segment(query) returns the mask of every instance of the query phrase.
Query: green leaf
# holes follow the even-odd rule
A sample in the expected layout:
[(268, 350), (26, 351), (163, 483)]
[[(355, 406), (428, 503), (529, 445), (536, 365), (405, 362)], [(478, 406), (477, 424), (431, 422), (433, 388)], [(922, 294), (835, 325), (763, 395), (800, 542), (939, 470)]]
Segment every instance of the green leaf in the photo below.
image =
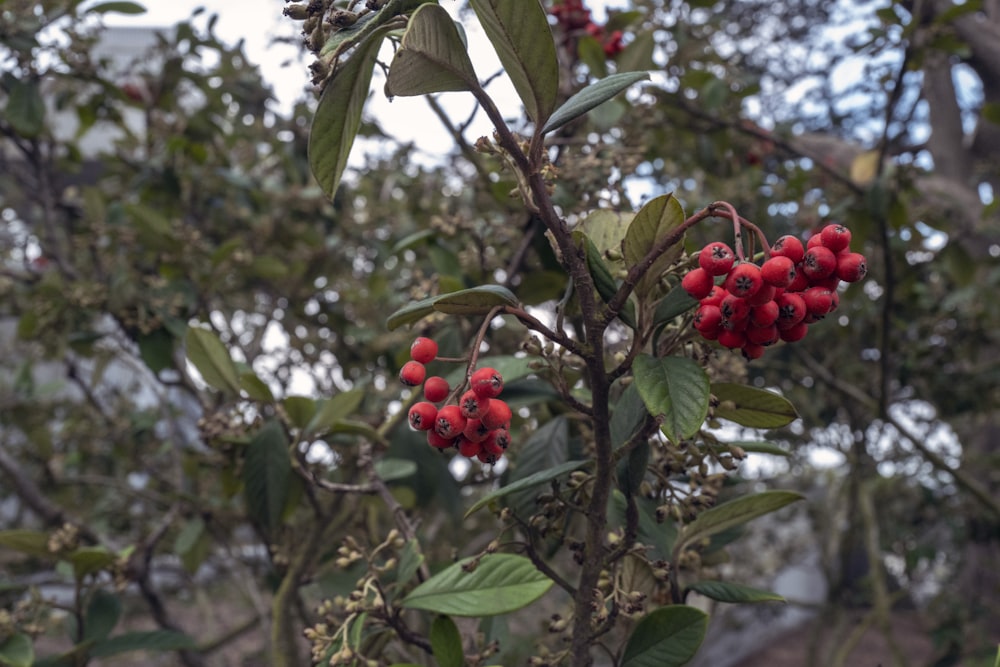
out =
[(387, 318), (386, 326), (390, 331), (396, 329), (401, 326), (414, 323), (435, 312), (433, 306), (434, 300), (438, 297), (430, 297), (418, 301), (412, 302), (396, 311)]
[(775, 444), (767, 442), (757, 442), (741, 441), (728, 444), (739, 447), (748, 453), (757, 453), (781, 456), (791, 456), (789, 451)]
[(487, 616), (507, 613), (524, 607), (541, 597), (553, 585), (553, 581), (537, 570), (528, 558), (512, 554), (499, 553), (482, 556), (478, 564), (472, 572), (465, 572), (464, 567), (474, 559), (465, 559), (454, 564), (433, 576), (413, 590), (402, 602), (403, 607), (417, 609), (455, 616), (472, 617)]
[(162, 327), (147, 334), (139, 335), (138, 342), (140, 356), (149, 369), (155, 374), (173, 365), (174, 339), (166, 329)]
[(423, 5), (412, 14), (400, 45), (390, 65), (384, 92), (389, 96), (410, 96), (450, 91), (471, 90), (479, 86), (478, 80), (465, 46), (453, 20), (444, 8), (435, 4)]
[(462, 315), (485, 315), (496, 306), (503, 306), (518, 307), (519, 303), (516, 296), (508, 288), (498, 285), (485, 285), (438, 296), (434, 302), (434, 309), (439, 312)]
[(786, 399), (775, 392), (735, 383), (713, 383), (710, 390), (719, 402), (713, 413), (718, 418), (725, 419), (747, 427), (772, 429), (783, 427), (797, 419), (798, 415), (793, 405)]
[(274, 403), (274, 397), (269, 387), (252, 371), (240, 373), (239, 380), (241, 389), (245, 392), (250, 399), (265, 403)]
[(492, 492), (481, 498), (468, 509), (464, 516), (468, 517), (483, 507), (498, 499), (513, 493), (536, 486), (550, 481), (579, 468), (588, 463), (585, 459), (584, 460), (569, 461), (557, 466), (537, 472)]
[(90, 652), (91, 657), (106, 657), (123, 653), (141, 650), (159, 652), (195, 648), (196, 644), (192, 638), (186, 634), (181, 632), (168, 630), (155, 630), (151, 631), (138, 631), (125, 633), (94, 644)]
[(355, 413), (360, 406), (365, 394), (361, 389), (355, 389), (343, 392), (320, 402), (314, 415), (305, 429), (305, 433), (311, 436), (316, 435), (321, 435), (329, 431), (335, 423), (348, 417)]
[[(598, 248), (583, 232), (573, 231), (573, 240), (584, 250), (588, 268), (599, 296), (605, 303), (610, 302), (617, 292), (619, 286), (604, 261)], [(635, 309), (634, 304), (630, 301), (626, 301), (618, 316), (626, 325), (632, 328), (636, 328)]]
[[(669, 559), (678, 534), (676, 523), (669, 519), (658, 523), (655, 516), (656, 503), (639, 496), (633, 496), (638, 514), (637, 540), (651, 549), (647, 552), (650, 558)], [(623, 492), (614, 488), (609, 507), (609, 514), (619, 526), (624, 526), (626, 519), (626, 512), (628, 500)]]
[(185, 347), (188, 360), (194, 365), (206, 383), (215, 388), (238, 396), (240, 388), (239, 375), (235, 364), (226, 348), (219, 339), (212, 331), (198, 327), (189, 327), (185, 339)]
[(653, 318), (653, 327), (668, 323), (680, 315), (686, 312), (700, 303), (689, 295), (685, 290), (678, 286), (673, 289), (662, 299), (658, 302)]
[(457, 627), (450, 617), (443, 615), (439, 615), (434, 618), (431, 627), (429, 637), (434, 657), (439, 667), (463, 667), (465, 663), (461, 635)]
[[(585, 233), (601, 253), (603, 258), (607, 259), (608, 253), (615, 253), (620, 258), (624, 238), (628, 228), (636, 214), (629, 212), (620, 212), (607, 209), (598, 209), (589, 213), (585, 219), (579, 223), (577, 229)], [(622, 265), (619, 258), (618, 265)]]
[(98, 641), (107, 638), (120, 619), (122, 611), (121, 601), (117, 596), (103, 590), (97, 590), (91, 598), (84, 619), (84, 630), (83, 639)]
[(804, 499), (801, 494), (789, 491), (775, 490), (747, 496), (742, 496), (702, 512), (690, 523), (684, 526), (675, 546), (675, 552), (679, 555), (684, 548), (693, 543), (766, 514), (776, 511), (791, 503)]
[(424, 561), (424, 555), (421, 553), (418, 541), (414, 538), (407, 541), (399, 558), (396, 583), (400, 586), (406, 586), (415, 575)]
[(374, 465), (375, 471), (382, 480), (388, 482), (406, 478), (414, 475), (418, 469), (417, 465), (413, 460), (394, 458), (386, 458), (378, 460)]
[(648, 440), (643, 440), (628, 452), (628, 455), (618, 462), (616, 469), (618, 487), (627, 496), (633, 495), (637, 493), (646, 474), (650, 456), (650, 446)]
[(546, 122), (555, 107), (557, 99), (559, 72), (556, 50), (545, 10), (537, 0), (472, 0), (471, 4), (522, 102), (529, 117), (537, 126)]
[(562, 126), (615, 96), (639, 81), (648, 79), (649, 75), (645, 72), (627, 72), (613, 74), (591, 84), (575, 94), (553, 113), (543, 128), (542, 133), (548, 133)]
[(368, 94), (376, 58), (387, 30), (384, 26), (379, 28), (356, 48), (347, 61), (339, 67), (323, 91), (311, 125), (308, 147), (308, 158), (313, 175), (326, 195), (332, 198), (341, 180), (354, 139), (360, 126), (363, 110)]
[(115, 555), (104, 546), (88, 546), (76, 548), (64, 558), (73, 566), (74, 574), (78, 579), (110, 567), (115, 562)]
[(610, 422), (610, 428), (612, 444), (616, 449), (625, 444), (628, 440), (644, 422), (649, 413), (642, 399), (634, 382), (628, 385), (615, 405)]
[[(680, 226), (685, 220), (684, 212), (680, 204), (672, 194), (667, 194), (655, 198), (646, 203), (637, 213), (627, 230), (623, 244), (623, 249), (626, 267), (630, 269), (641, 263), (651, 249), (664, 238)], [(678, 259), (682, 251), (682, 243), (676, 243), (656, 258), (639, 280), (636, 287), (637, 295), (641, 297), (658, 283), (660, 276), (667, 267)]]
[(703, 640), (707, 629), (708, 617), (704, 612), (693, 607), (681, 605), (672, 605), (655, 610), (641, 619), (637, 624), (627, 642), (622, 660), (621, 667), (678, 667), (685, 664), (695, 656)]
[(305, 429), (312, 420), (316, 413), (318, 408), (318, 401), (304, 396), (290, 396), (281, 401), (290, 423), (294, 428), (301, 429)]
[(0, 547), (16, 551), (37, 557), (51, 559), (55, 555), (48, 549), (49, 536), (47, 532), (24, 529), (12, 529), (0, 531)]
[(46, 109), (40, 91), (40, 82), (36, 80), (24, 81), (10, 77), (5, 115), (9, 123), (17, 133), (27, 138), (35, 138), (43, 131)]
[[(511, 355), (481, 356), (477, 364), (478, 368), (491, 367), (498, 371), (504, 379), (505, 385), (509, 385), (513, 382), (538, 372), (536, 369), (531, 368), (532, 357), (516, 357)], [(445, 377), (453, 388), (465, 380), (466, 369), (462, 367), (454, 370)]]
[(138, 3), (123, 1), (114, 1), (110, 2), (105, 2), (92, 6), (87, 9), (87, 13), (99, 13), (103, 14), (112, 12), (131, 15), (137, 15), (146, 13), (146, 8)]
[(186, 521), (174, 540), (173, 550), (175, 554), (182, 555), (191, 550), (195, 545), (204, 531), (205, 523), (203, 519), (199, 516), (195, 517)]
[(657, 358), (644, 354), (637, 357), (633, 365), (634, 381), (649, 413), (654, 416), (662, 416), (661, 430), (672, 442), (676, 443), (695, 434), (704, 422), (709, 406), (709, 380), (701, 366), (692, 359), (679, 357)]
[(289, 479), (292, 472), (287, 437), (280, 423), (273, 419), (266, 423), (250, 442), (247, 448), (243, 472), (245, 497), (249, 516), (267, 532), (272, 533), (279, 526), (289, 491)]
[(6, 665), (10, 667), (31, 667), (35, 659), (34, 648), (30, 637), (22, 633), (17, 633), (8, 637), (0, 643), (0, 664)]
[(777, 601), (782, 602), (786, 601), (784, 597), (775, 593), (729, 582), (715, 581), (699, 581), (690, 585), (688, 589), (717, 601), (729, 603), (746, 603), (769, 602)]

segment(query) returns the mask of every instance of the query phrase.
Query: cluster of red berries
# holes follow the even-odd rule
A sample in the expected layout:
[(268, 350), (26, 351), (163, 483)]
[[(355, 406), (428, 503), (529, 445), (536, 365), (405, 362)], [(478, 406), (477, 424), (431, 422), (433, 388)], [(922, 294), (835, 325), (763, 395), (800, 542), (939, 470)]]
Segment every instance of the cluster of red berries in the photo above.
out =
[(867, 273), (866, 257), (850, 250), (851, 231), (841, 224), (829, 224), (808, 239), (805, 245), (795, 236), (783, 236), (770, 248), (769, 257), (760, 266), (748, 261), (738, 261), (733, 249), (725, 243), (713, 242), (705, 246), (698, 255), (699, 267), (684, 275), (681, 286), (701, 304), (694, 318), (694, 327), (705, 339), (716, 340), (724, 347), (741, 350), (748, 359), (760, 358), (767, 347), (779, 341), (794, 342), (805, 337), (809, 326), (835, 310), (839, 304), (837, 289), (841, 282), (859, 282)]
[(567, 34), (582, 30), (600, 42), (606, 56), (612, 58), (620, 53), (624, 48), (622, 30), (615, 30), (608, 33), (605, 27), (592, 22), (590, 10), (583, 6), (582, 0), (562, 0), (555, 3), (548, 12), (556, 18), (558, 23)]
[(457, 403), (437, 407), (453, 392), (446, 379), (438, 376), (426, 377), (425, 364), (437, 358), (438, 344), (430, 338), (418, 337), (411, 346), (411, 360), (404, 365), (399, 373), (402, 384), (413, 387), (423, 384), (424, 400), (413, 405), (408, 412), (408, 421), (413, 429), (426, 432), (429, 445), (442, 450), (455, 447), (463, 457), (475, 458), (486, 464), (496, 464), (510, 443), (510, 423), (513, 414), (508, 404), (499, 398), (504, 386), (501, 374), (493, 368), (485, 367), (477, 369), (470, 377), (470, 388), (459, 396)]

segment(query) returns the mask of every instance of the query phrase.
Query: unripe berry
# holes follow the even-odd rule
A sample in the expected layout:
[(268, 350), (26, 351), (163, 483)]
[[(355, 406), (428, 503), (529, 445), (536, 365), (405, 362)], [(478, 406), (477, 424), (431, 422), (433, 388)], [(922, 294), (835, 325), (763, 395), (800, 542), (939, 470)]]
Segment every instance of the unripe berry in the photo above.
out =
[(474, 391), (470, 389), (463, 394), (459, 401), (459, 405), (462, 415), (468, 419), (479, 419), (488, 410), (491, 399), (484, 396), (480, 397)]
[(408, 412), (408, 420), (412, 428), (424, 431), (432, 429), (434, 426), (438, 410), (434, 404), (426, 401), (422, 401), (413, 405)]
[(749, 342), (742, 346), (741, 351), (744, 357), (748, 360), (752, 360), (760, 358), (764, 353), (766, 348), (763, 346)]
[(481, 444), (478, 442), (474, 442), (464, 437), (461, 437), (457, 439), (459, 453), (464, 457), (471, 458), (477, 457), (481, 450)]
[(807, 309), (803, 297), (798, 294), (794, 293), (785, 292), (776, 299), (779, 310), (779, 316), (776, 324), (780, 330), (787, 329), (801, 322), (807, 313)]
[(745, 334), (741, 331), (723, 330), (719, 335), (718, 342), (725, 347), (732, 349), (740, 348), (747, 343)]
[(743, 298), (750, 298), (760, 289), (763, 283), (760, 272), (760, 268), (749, 262), (744, 262), (735, 266), (729, 273), (724, 283), (725, 289), (732, 295)]
[(777, 287), (786, 287), (792, 283), (796, 276), (795, 263), (792, 259), (786, 256), (776, 255), (765, 261), (761, 268), (761, 276), (765, 283)]
[(512, 412), (508, 404), (504, 400), (496, 399), (490, 401), (489, 408), (480, 418), (482, 425), (491, 430), (506, 426), (510, 421), (512, 417)]
[(448, 405), (441, 408), (438, 412), (435, 422), (434, 431), (443, 438), (453, 439), (462, 434), (468, 420), (462, 415), (461, 410), (458, 405)]
[(779, 331), (780, 339), (786, 342), (796, 342), (804, 338), (808, 331), (808, 325), (804, 322), (800, 322), (797, 324), (793, 325), (788, 328)]
[(427, 438), (428, 444), (438, 449), (445, 449), (451, 447), (454, 443), (454, 438), (447, 438), (442, 436), (432, 429), (427, 432)]
[(424, 364), (431, 362), (437, 357), (438, 351), (438, 344), (432, 339), (425, 337), (417, 337), (411, 345), (410, 356), (412, 360)]
[(711, 275), (716, 276), (723, 275), (729, 272), (733, 265), (736, 259), (734, 252), (728, 245), (722, 242), (714, 242), (706, 245), (699, 253), (698, 258), (699, 266)]
[(849, 247), (851, 239), (851, 232), (847, 227), (841, 224), (831, 224), (824, 227), (820, 233), (821, 244), (836, 254)]
[(764, 304), (752, 308), (750, 316), (750, 321), (753, 325), (762, 327), (771, 325), (777, 321), (779, 314), (779, 308), (776, 300), (771, 300)]
[(488, 398), (494, 398), (500, 395), (503, 389), (503, 379), (499, 372), (492, 368), (488, 367), (484, 367), (479, 369), (473, 373), (470, 379), (471, 388), (478, 396)]
[(837, 262), (836, 257), (831, 250), (821, 245), (818, 245), (807, 250), (802, 262), (802, 269), (810, 281), (820, 280), (833, 274), (837, 266)]
[(721, 311), (717, 306), (709, 305), (704, 305), (699, 308), (694, 317), (693, 324), (694, 328), (700, 332), (717, 330), (722, 320), (722, 315)]
[(792, 260), (793, 264), (797, 264), (802, 261), (805, 251), (802, 243), (797, 237), (790, 235), (786, 235), (779, 238), (774, 244), (771, 249), (771, 256), (782, 256), (787, 257)]
[(694, 299), (701, 299), (706, 297), (711, 293), (714, 283), (711, 275), (703, 269), (697, 268), (687, 273), (682, 280), (681, 285), (684, 290)]
[(463, 437), (473, 442), (481, 442), (487, 438), (491, 430), (482, 424), (482, 422), (478, 419), (469, 419), (463, 432)]
[(865, 256), (859, 253), (850, 252), (842, 254), (837, 257), (837, 261), (836, 276), (841, 280), (851, 283), (859, 281), (865, 277), (867, 273), (867, 264)]
[(432, 376), (425, 380), (423, 389), (425, 399), (433, 403), (439, 402), (445, 399), (450, 391), (450, 387), (448, 383), (444, 378), (437, 376)]
[(424, 382), (426, 374), (426, 369), (422, 363), (415, 361), (409, 361), (404, 364), (400, 371), (399, 376), (401, 382), (408, 386), (417, 386)]

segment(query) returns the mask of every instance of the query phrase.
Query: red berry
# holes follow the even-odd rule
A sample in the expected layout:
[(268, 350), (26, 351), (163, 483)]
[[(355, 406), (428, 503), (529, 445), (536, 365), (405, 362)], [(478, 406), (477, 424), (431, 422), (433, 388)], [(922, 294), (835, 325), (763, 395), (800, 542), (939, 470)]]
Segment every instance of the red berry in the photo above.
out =
[(426, 374), (426, 369), (422, 363), (415, 361), (409, 361), (404, 364), (400, 371), (399, 376), (402, 383), (408, 386), (417, 386), (424, 382)]
[(711, 274), (701, 268), (697, 268), (687, 273), (682, 280), (681, 285), (684, 290), (694, 299), (701, 299), (706, 297), (711, 293), (714, 283)]
[(481, 446), (480, 443), (469, 440), (464, 437), (459, 437), (457, 440), (459, 453), (463, 456), (469, 458), (477, 457), (481, 450)]
[(729, 293), (723, 300), (720, 306), (721, 313), (724, 320), (735, 321), (744, 320), (749, 316), (751, 307), (747, 301)]
[(757, 293), (763, 284), (760, 272), (760, 268), (753, 264), (746, 261), (735, 266), (729, 273), (724, 283), (724, 287), (730, 294), (742, 298), (748, 298)]
[(836, 291), (842, 281), (834, 273), (825, 278), (813, 281), (810, 281), (809, 287), (822, 287), (832, 291)]
[(710, 305), (719, 306), (728, 293), (723, 287), (714, 285), (708, 295), (700, 300), (700, 305)]
[(435, 421), (434, 430), (437, 434), (444, 438), (453, 439), (462, 434), (467, 424), (467, 419), (462, 415), (461, 410), (458, 405), (448, 405), (443, 407), (439, 410)]
[(741, 331), (722, 330), (719, 335), (718, 342), (725, 347), (732, 349), (741, 348), (746, 342), (746, 335)]
[(748, 360), (752, 360), (760, 358), (764, 353), (766, 348), (763, 346), (749, 342), (742, 346), (741, 351), (744, 357)]
[(867, 273), (867, 264), (865, 256), (859, 253), (850, 252), (838, 255), (837, 260), (836, 276), (841, 280), (851, 283), (859, 281), (865, 277)]
[(438, 351), (438, 344), (430, 338), (424, 337), (417, 337), (411, 345), (410, 356), (412, 360), (424, 364), (431, 362), (437, 357)]
[(776, 255), (765, 261), (761, 268), (761, 276), (765, 283), (777, 287), (786, 287), (792, 283), (796, 276), (795, 263), (792, 259), (786, 256)]
[(779, 237), (771, 249), (771, 256), (782, 256), (787, 257), (792, 260), (793, 264), (797, 264), (802, 261), (805, 251), (802, 243), (797, 237), (790, 235)]
[(787, 328), (779, 331), (780, 339), (786, 342), (796, 342), (804, 338), (808, 331), (808, 325), (804, 321)]
[(779, 306), (775, 300), (772, 300), (759, 306), (752, 307), (750, 318), (751, 324), (762, 327), (771, 325), (777, 321), (779, 314)]
[(699, 266), (711, 275), (716, 276), (723, 275), (729, 272), (735, 262), (736, 257), (732, 249), (726, 244), (722, 242), (713, 242), (705, 246), (699, 253), (698, 258)]
[(500, 456), (489, 452), (484, 448), (482, 448), (476, 458), (481, 462), (485, 464), (493, 465), (499, 460)]
[(801, 322), (807, 313), (807, 309), (803, 297), (798, 294), (786, 292), (775, 299), (779, 309), (777, 324), (779, 330), (787, 329)]
[(459, 405), (462, 415), (468, 419), (479, 419), (489, 408), (491, 399), (484, 396), (482, 398), (472, 390), (467, 390), (461, 397), (459, 401)]
[(746, 337), (748, 342), (756, 345), (767, 346), (774, 344), (779, 340), (779, 333), (776, 325), (772, 324), (764, 327), (751, 326), (746, 329)]
[(507, 449), (510, 443), (510, 432), (505, 428), (498, 428), (491, 431), (488, 437), (483, 443), (483, 447), (492, 453), (501, 454)]
[(463, 437), (474, 442), (481, 442), (486, 439), (491, 431), (491, 429), (485, 427), (479, 419), (469, 419), (463, 432)]
[(477, 396), (488, 398), (494, 398), (500, 395), (504, 387), (502, 375), (495, 369), (489, 367), (485, 367), (477, 370), (473, 373), (470, 379), (471, 390), (475, 392)]
[(504, 401), (499, 399), (490, 400), (489, 409), (480, 417), (481, 425), (491, 430), (506, 426), (510, 421), (512, 417), (512, 412), (508, 404)]
[(429, 430), (434, 427), (435, 422), (438, 410), (436, 406), (429, 402), (423, 401), (415, 404), (411, 407), (408, 413), (408, 420), (412, 428), (424, 431)]
[(433, 430), (429, 430), (427, 433), (427, 438), (428, 444), (438, 449), (445, 449), (451, 447), (454, 443), (454, 438), (447, 438), (442, 436)]
[(694, 317), (693, 325), (695, 329), (702, 333), (708, 331), (717, 330), (722, 320), (722, 315), (721, 311), (717, 306), (711, 305), (704, 305), (699, 308)]
[(444, 378), (437, 376), (432, 376), (425, 380), (423, 389), (425, 399), (433, 403), (439, 402), (445, 399), (450, 391), (450, 387), (448, 383)]
[(807, 309), (808, 313), (818, 318), (821, 318), (834, 310), (836, 306), (835, 302), (836, 296), (835, 292), (826, 288), (820, 287), (812, 287), (804, 292), (802, 297)]
[(833, 252), (829, 249), (823, 246), (818, 245), (807, 250), (802, 262), (802, 270), (810, 281), (820, 280), (833, 274), (837, 266), (837, 259)]
[(762, 284), (760, 288), (753, 296), (746, 299), (749, 305), (753, 307), (758, 306), (773, 300), (776, 294), (778, 288), (767, 284)]
[(792, 282), (785, 288), (785, 292), (801, 292), (807, 289), (811, 286), (810, 280), (806, 274), (802, 269), (802, 264), (800, 263), (796, 265), (796, 275)]
[(820, 240), (821, 244), (836, 254), (849, 247), (851, 239), (851, 232), (847, 227), (841, 224), (831, 224), (824, 227), (820, 233)]
[(812, 234), (808, 239), (805, 247), (806, 251), (814, 247), (822, 246), (822, 239), (821, 234), (817, 232)]

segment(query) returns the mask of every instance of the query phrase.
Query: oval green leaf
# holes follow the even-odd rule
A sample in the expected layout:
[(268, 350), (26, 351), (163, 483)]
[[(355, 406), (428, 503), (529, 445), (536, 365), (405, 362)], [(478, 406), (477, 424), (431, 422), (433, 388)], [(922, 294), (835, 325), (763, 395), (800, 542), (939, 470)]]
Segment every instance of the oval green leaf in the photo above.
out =
[(40, 90), (40, 82), (36, 80), (25, 81), (11, 77), (7, 82), (9, 86), (7, 93), (7, 103), (5, 111), (6, 119), (15, 132), (27, 138), (35, 138), (43, 131), (46, 111)]
[(554, 109), (557, 99), (559, 70), (556, 50), (545, 10), (537, 0), (472, 0), (471, 4), (522, 102), (529, 117), (537, 126), (545, 123)]
[(541, 597), (552, 586), (553, 581), (537, 570), (528, 558), (513, 554), (488, 554), (483, 556), (475, 569), (468, 573), (462, 568), (473, 559), (465, 559), (454, 564), (430, 578), (412, 591), (402, 602), (403, 607), (423, 610), (455, 616), (474, 617), (504, 614), (524, 607)]
[(250, 399), (265, 403), (273, 403), (274, 399), (273, 395), (269, 387), (253, 372), (242, 372), (239, 377), (240, 387)]
[(674, 444), (693, 435), (700, 429), (707, 414), (709, 405), (709, 380), (701, 366), (691, 359), (679, 357), (656, 358), (649, 355), (639, 355), (632, 366), (637, 389), (651, 415), (663, 417), (661, 430)]
[(409, 459), (389, 458), (378, 460), (374, 465), (375, 471), (382, 480), (386, 482), (404, 479), (413, 475), (417, 472), (418, 468), (417, 463)]
[(785, 598), (775, 593), (729, 582), (715, 581), (700, 581), (690, 585), (688, 589), (717, 601), (729, 603), (786, 602)]
[[(671, 193), (654, 198), (646, 203), (637, 213), (627, 230), (623, 243), (624, 258), (628, 269), (640, 264), (653, 247), (682, 224), (685, 219), (684, 211), (677, 199)], [(682, 251), (681, 243), (676, 243), (654, 259), (652, 263), (639, 279), (636, 289), (640, 298), (659, 281), (659, 277), (668, 266), (678, 259)]]
[(677, 556), (688, 545), (782, 508), (791, 503), (804, 499), (802, 495), (796, 492), (780, 490), (774, 490), (748, 496), (743, 496), (719, 505), (703, 512), (683, 528), (674, 549)]
[(433, 303), (436, 297), (432, 297), (413, 302), (396, 311), (387, 318), (386, 326), (390, 331), (407, 324), (411, 324), (420, 320), (434, 312)]
[(496, 306), (504, 306), (517, 307), (519, 303), (517, 297), (508, 288), (498, 285), (485, 285), (441, 295), (435, 298), (433, 304), (434, 310), (448, 314), (471, 315), (485, 315)]
[(146, 13), (146, 8), (138, 3), (125, 1), (113, 1), (109, 2), (105, 2), (92, 6), (86, 10), (89, 13), (118, 13), (130, 15), (137, 15)]
[(465, 663), (461, 636), (457, 627), (450, 617), (438, 614), (432, 622), (429, 636), (433, 655), (439, 667), (463, 667)]
[(92, 657), (106, 657), (134, 651), (168, 651), (195, 648), (195, 641), (185, 633), (169, 630), (154, 630), (152, 631), (137, 631), (125, 633), (94, 644), (88, 654)]
[[(618, 289), (618, 285), (604, 261), (598, 248), (583, 232), (573, 231), (573, 240), (584, 250), (588, 268), (599, 296), (606, 303), (612, 300)], [(634, 304), (630, 301), (626, 301), (618, 316), (624, 324), (632, 328), (636, 328), (635, 309)]]
[(479, 86), (478, 80), (465, 46), (453, 20), (444, 8), (435, 4), (426, 4), (416, 10), (410, 18), (406, 31), (391, 63), (385, 86), (385, 93), (389, 96), (410, 96), (441, 92), (471, 90)]
[(83, 640), (91, 640), (98, 641), (107, 638), (120, 619), (122, 611), (122, 605), (118, 596), (103, 590), (97, 590), (89, 601), (84, 618), (84, 627)]
[(494, 501), (510, 494), (548, 482), (585, 465), (589, 461), (581, 460), (566, 462), (548, 469), (537, 472), (490, 493), (481, 498), (466, 511), (465, 518)]
[(655, 610), (640, 620), (628, 640), (621, 663), (622, 667), (680, 667), (692, 659), (697, 652), (703, 640), (707, 629), (708, 617), (704, 612), (693, 607), (681, 605), (672, 605)]
[(280, 423), (272, 419), (265, 424), (250, 442), (247, 448), (243, 472), (245, 497), (248, 515), (263, 528), (265, 532), (271, 533), (279, 526), (288, 495), (291, 472), (291, 465), (286, 434)]
[(738, 441), (740, 442), (727, 443), (732, 446), (736, 446), (748, 453), (757, 453), (788, 457), (792, 453), (778, 445), (769, 442), (751, 441)]
[(48, 549), (49, 536), (47, 532), (24, 529), (12, 529), (0, 531), (0, 547), (16, 551), (40, 558), (53, 558), (54, 554)]
[(354, 139), (360, 126), (364, 104), (367, 99), (376, 58), (384, 36), (389, 30), (381, 26), (376, 32), (360, 44), (346, 62), (340, 66), (323, 91), (311, 125), (308, 147), (308, 160), (314, 176), (325, 194), (332, 198), (342, 177)]
[(304, 396), (289, 396), (281, 402), (291, 426), (298, 429), (304, 429), (309, 425), (316, 414), (318, 409), (318, 401)]
[(542, 130), (543, 133), (548, 133), (564, 125), (617, 95), (639, 81), (648, 79), (649, 75), (645, 72), (628, 72), (613, 74), (597, 81), (581, 90), (571, 97), (551, 115)]
[(0, 643), (0, 664), (7, 665), (11, 667), (30, 667), (34, 663), (35, 657), (32, 640), (29, 636), (22, 633), (17, 633), (8, 637)]
[(654, 313), (653, 322), (653, 327), (668, 323), (680, 315), (686, 312), (700, 303), (691, 297), (686, 291), (678, 286), (673, 289), (662, 299), (659, 302)]
[(356, 389), (343, 392), (320, 402), (314, 415), (305, 428), (305, 434), (311, 436), (321, 435), (329, 431), (337, 422), (350, 416), (358, 410), (365, 395), (364, 391)]
[(197, 327), (189, 327), (185, 337), (185, 346), (187, 358), (196, 368), (206, 383), (214, 388), (231, 394), (238, 395), (240, 390), (240, 383), (238, 370), (227, 349), (213, 331)]
[(786, 399), (777, 393), (763, 389), (734, 383), (714, 383), (710, 389), (720, 403), (714, 412), (716, 417), (734, 422), (743, 426), (754, 428), (779, 428), (787, 425), (797, 419), (798, 415), (793, 405)]

